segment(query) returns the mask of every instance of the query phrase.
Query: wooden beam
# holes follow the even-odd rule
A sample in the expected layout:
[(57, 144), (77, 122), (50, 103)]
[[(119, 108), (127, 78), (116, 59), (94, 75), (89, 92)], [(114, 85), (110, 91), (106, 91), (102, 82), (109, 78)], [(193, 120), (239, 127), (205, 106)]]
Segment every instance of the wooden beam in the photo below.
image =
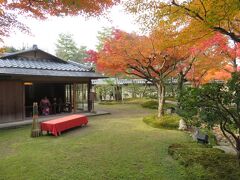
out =
[(72, 86), (74, 85), (70, 84), (69, 85), (69, 92), (70, 98), (69, 96), (70, 104), (70, 109), (71, 107), (70, 112), (72, 112), (73, 102), (73, 95), (72, 97), (73, 93), (72, 88), (73, 90)]
[(88, 99), (87, 103), (88, 101), (88, 112), (91, 112), (92, 110), (92, 101), (90, 97), (90, 95), (92, 87), (91, 79), (89, 79), (87, 89), (88, 96), (87, 94)]
[(26, 113), (25, 110), (26, 112), (25, 106), (26, 102), (25, 101), (25, 87), (22, 82), (22, 112), (23, 110), (22, 115), (22, 120), (25, 120), (26, 114)]
[(77, 85), (75, 82), (73, 85), (73, 110), (75, 114), (77, 111), (77, 92), (76, 94), (77, 89)]

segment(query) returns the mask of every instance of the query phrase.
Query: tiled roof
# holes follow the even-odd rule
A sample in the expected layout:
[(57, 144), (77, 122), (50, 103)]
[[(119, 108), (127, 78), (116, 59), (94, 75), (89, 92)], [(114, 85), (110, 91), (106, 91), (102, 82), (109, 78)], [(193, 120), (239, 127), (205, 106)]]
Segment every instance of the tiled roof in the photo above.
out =
[(100, 79), (92, 80), (92, 83), (96, 85), (105, 85), (110, 83), (108, 82), (110, 82), (114, 84), (118, 84), (122, 85), (127, 84), (147, 84), (145, 83), (150, 84), (152, 83), (144, 79), (120, 79), (112, 78), (108, 78), (106, 79)]
[(76, 62), (70, 61), (65, 61), (53, 55), (39, 49), (34, 48), (28, 50), (22, 51), (15, 53), (8, 54), (0, 57), (0, 76), (11, 75), (9, 76), (16, 75), (30, 76), (57, 77), (73, 77), (77, 78), (81, 77), (96, 78), (105, 78), (99, 74), (94, 72), (91, 68), (87, 67), (82, 64)]
[(15, 75), (32, 76), (50, 77), (74, 77), (79, 78), (83, 77), (94, 78), (106, 78), (100, 74), (94, 72), (82, 71), (83, 72), (77, 71), (63, 71), (49, 70), (35, 69), (31, 69), (13, 68), (0, 68), (0, 76), (3, 75)]
[(63, 71), (81, 71), (81, 72), (85, 71), (89, 71), (89, 69), (85, 67), (80, 64), (76, 63), (68, 62), (65, 63), (47, 59), (34, 59), (24, 58), (21, 58), (17, 59), (0, 59), (0, 68), (12, 68), (31, 69), (52, 70)]

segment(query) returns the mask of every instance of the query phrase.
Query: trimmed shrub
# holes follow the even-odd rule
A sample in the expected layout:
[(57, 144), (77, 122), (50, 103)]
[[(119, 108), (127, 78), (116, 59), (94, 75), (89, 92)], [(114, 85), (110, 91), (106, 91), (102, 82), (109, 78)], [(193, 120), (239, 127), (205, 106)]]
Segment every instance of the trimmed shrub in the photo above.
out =
[(165, 97), (165, 100), (176, 101), (178, 100), (176, 99), (178, 98), (174, 97), (168, 96), (170, 97)]
[(159, 128), (172, 129), (177, 129), (179, 125), (179, 120), (180, 122), (181, 117), (177, 115), (164, 115), (163, 117), (159, 118), (155, 115), (151, 115), (151, 116), (144, 117), (143, 120), (145, 123), (155, 128)]
[(141, 104), (142, 107), (152, 109), (158, 109), (158, 102), (155, 100), (151, 100), (147, 101)]
[(120, 102), (112, 100), (108, 100), (110, 101), (102, 101), (97, 104), (106, 105), (112, 105), (121, 104), (122, 103), (120, 100)]
[(129, 99), (124, 99), (124, 103), (127, 104), (141, 104), (147, 101), (149, 101), (149, 99), (145, 98), (127, 98)]
[(104, 100), (98, 103), (99, 104), (104, 105), (108, 105), (123, 104), (144, 104), (144, 103), (149, 101), (149, 99), (145, 98), (127, 98), (129, 99), (125, 99), (122, 101), (108, 100)]
[(212, 148), (208, 145), (204, 145), (195, 143), (187, 143), (185, 144), (174, 144), (169, 146), (168, 153), (175, 159), (179, 161), (179, 163), (185, 166), (186, 174), (188, 174), (187, 179), (224, 179), (228, 180), (229, 179), (238, 180), (240, 176), (239, 166), (237, 160), (236, 156), (232, 155), (226, 154), (222, 151), (218, 149)]
[[(151, 100), (147, 101), (141, 104), (142, 107), (152, 109), (158, 109), (158, 102), (155, 100)], [(164, 103), (164, 109), (171, 108), (171, 107), (176, 108), (176, 105), (168, 103)]]

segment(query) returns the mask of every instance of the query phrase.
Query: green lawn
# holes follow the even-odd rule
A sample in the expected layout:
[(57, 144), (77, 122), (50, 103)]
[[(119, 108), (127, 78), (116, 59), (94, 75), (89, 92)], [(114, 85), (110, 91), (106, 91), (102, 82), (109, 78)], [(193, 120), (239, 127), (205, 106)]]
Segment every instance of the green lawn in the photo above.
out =
[(142, 121), (142, 117), (154, 112), (156, 110), (145, 109), (138, 105), (130, 104), (124, 105), (99, 106), (98, 108), (109, 111), (113, 114), (102, 116), (89, 118), (89, 125), (84, 128), (79, 128), (63, 133), (60, 137), (44, 136), (37, 138), (30, 138), (30, 126), (21, 127), (16, 129), (0, 130), (0, 179), (85, 179), (158, 179), (185, 179), (185, 175), (184, 166), (182, 166), (168, 155), (168, 146), (174, 143), (188, 142), (190, 140), (189, 136), (184, 133), (179, 131), (155, 129), (147, 125)]

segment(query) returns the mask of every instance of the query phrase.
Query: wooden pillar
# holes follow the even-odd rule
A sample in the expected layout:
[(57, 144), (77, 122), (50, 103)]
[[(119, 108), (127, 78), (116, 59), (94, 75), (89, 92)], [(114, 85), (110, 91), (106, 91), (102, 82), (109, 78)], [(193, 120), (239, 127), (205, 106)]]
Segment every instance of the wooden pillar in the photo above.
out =
[(92, 110), (92, 101), (90, 97), (90, 93), (92, 88), (91, 78), (88, 82), (87, 91), (88, 95), (87, 93), (88, 101), (88, 112), (91, 112)]
[(25, 98), (25, 87), (22, 81), (22, 112), (23, 110), (22, 115), (22, 120), (25, 120), (26, 115), (26, 111), (25, 113), (26, 110), (26, 106), (25, 108), (26, 105)]
[(73, 112), (76, 113), (77, 111), (77, 92), (76, 94), (77, 89), (77, 85), (75, 82), (73, 85)]
[[(69, 84), (69, 101), (70, 101), (71, 107), (72, 107), (73, 104), (73, 98), (72, 98), (72, 84)], [(72, 109), (72, 108), (71, 109)]]

